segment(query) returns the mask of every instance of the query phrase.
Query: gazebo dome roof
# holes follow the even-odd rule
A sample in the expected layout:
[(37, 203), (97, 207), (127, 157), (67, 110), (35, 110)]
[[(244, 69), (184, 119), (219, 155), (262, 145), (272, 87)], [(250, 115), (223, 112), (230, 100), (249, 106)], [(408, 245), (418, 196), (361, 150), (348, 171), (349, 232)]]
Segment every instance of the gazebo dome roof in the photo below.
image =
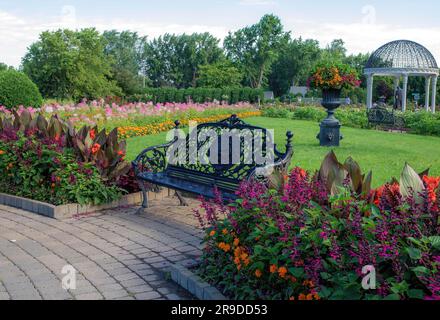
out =
[(415, 42), (407, 40), (398, 40), (387, 43), (375, 51), (371, 56), (366, 66), (366, 69), (438, 69), (437, 63), (431, 52), (423, 46)]

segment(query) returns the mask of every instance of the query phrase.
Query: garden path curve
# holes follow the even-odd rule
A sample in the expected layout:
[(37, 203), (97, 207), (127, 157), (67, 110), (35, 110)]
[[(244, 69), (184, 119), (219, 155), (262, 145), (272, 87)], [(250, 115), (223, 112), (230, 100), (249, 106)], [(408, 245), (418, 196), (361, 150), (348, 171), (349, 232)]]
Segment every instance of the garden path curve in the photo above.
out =
[[(71, 299), (84, 300), (107, 299), (137, 299), (141, 300), (158, 299), (191, 299), (191, 296), (169, 280), (166, 274), (167, 267), (172, 263), (178, 262), (189, 265), (200, 255), (202, 232), (196, 227), (197, 223), (191, 211), (197, 206), (197, 201), (190, 201), (190, 207), (178, 207), (176, 199), (169, 199), (152, 201), (152, 207), (141, 215), (135, 215), (136, 208), (109, 210), (101, 213), (64, 221), (50, 219), (13, 208), (0, 205), (0, 300), (16, 299), (37, 300)], [(65, 276), (71, 274), (72, 266), (76, 271), (76, 289), (67, 291), (62, 288), (63, 279), (67, 283)]]

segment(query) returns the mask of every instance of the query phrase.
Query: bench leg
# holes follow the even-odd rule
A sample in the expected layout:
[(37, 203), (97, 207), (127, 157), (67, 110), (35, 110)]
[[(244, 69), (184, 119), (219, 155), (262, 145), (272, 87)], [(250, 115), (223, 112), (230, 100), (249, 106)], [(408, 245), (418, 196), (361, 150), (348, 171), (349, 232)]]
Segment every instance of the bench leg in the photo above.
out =
[(137, 214), (140, 214), (144, 212), (144, 208), (145, 209), (149, 207), (148, 198), (148, 193), (146, 189), (144, 181), (140, 180), (138, 180), (139, 185), (141, 189), (142, 193), (143, 200), (141, 208), (138, 210)]
[(175, 195), (179, 200), (180, 202), (180, 206), (185, 206), (185, 207), (189, 206), (188, 204), (181, 194), (177, 191), (176, 190)]

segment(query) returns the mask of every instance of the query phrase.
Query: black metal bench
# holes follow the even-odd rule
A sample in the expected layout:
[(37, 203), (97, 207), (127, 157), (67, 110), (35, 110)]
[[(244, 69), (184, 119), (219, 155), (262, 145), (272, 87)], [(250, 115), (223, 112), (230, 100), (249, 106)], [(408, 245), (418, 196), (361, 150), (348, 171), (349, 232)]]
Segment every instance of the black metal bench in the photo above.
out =
[(386, 107), (378, 106), (367, 111), (367, 115), (369, 124), (381, 127), (386, 129), (405, 130), (405, 125), (404, 120), (402, 117), (395, 113), (394, 109), (389, 111)]
[[(138, 181), (143, 193), (143, 200), (142, 209), (148, 207), (148, 190), (147, 184), (174, 189), (182, 205), (186, 205), (180, 192), (198, 195), (211, 199), (215, 197), (215, 188), (221, 193), (224, 201), (236, 200), (236, 193), (242, 181), (252, 179), (268, 179), (262, 173), (274, 170), (287, 170), (293, 156), (292, 133), (287, 131), (287, 144), (285, 153), (278, 151), (275, 144), (269, 143), (273, 137), (269, 130), (247, 124), (234, 115), (229, 118), (216, 123), (207, 123), (198, 125), (195, 132), (183, 138), (179, 136), (179, 127), (180, 123), (176, 121), (174, 138), (171, 142), (158, 146), (147, 148), (132, 163)], [(260, 164), (254, 152), (249, 159), (250, 141), (252, 141), (252, 152), (256, 151), (262, 155), (273, 160), (268, 163)], [(204, 161), (200, 154), (209, 158), (217, 153), (219, 162)], [(182, 147), (189, 151), (183, 160), (177, 156)], [(272, 157), (269, 156), (270, 152), (269, 146), (273, 146)], [(239, 144), (239, 156), (236, 152)], [(194, 162), (194, 153), (198, 154)], [(234, 140), (238, 133), (239, 139)], [(232, 131), (234, 135), (228, 136)]]

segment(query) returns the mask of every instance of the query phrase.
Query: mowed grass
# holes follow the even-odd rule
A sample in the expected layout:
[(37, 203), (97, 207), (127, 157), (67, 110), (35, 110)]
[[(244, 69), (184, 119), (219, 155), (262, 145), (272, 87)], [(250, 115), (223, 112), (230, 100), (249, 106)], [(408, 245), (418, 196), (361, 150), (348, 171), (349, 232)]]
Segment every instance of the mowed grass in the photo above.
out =
[[(274, 129), (276, 142), (281, 150), (285, 150), (286, 136), (286, 131), (291, 131), (295, 133), (294, 142), (295, 152), (292, 163), (292, 167), (297, 166), (313, 171), (318, 169), (325, 155), (333, 149), (341, 163), (350, 156), (359, 162), (363, 171), (373, 170), (373, 186), (378, 186), (390, 180), (391, 177), (399, 177), (406, 161), (415, 169), (420, 172), (429, 167), (432, 175), (440, 176), (440, 138), (398, 133), (394, 133), (372, 130), (355, 129), (346, 127), (341, 128), (344, 138), (339, 148), (326, 148), (320, 147), (316, 136), (319, 131), (319, 124), (314, 122), (260, 117), (245, 119), (245, 122), (270, 129)], [(132, 160), (146, 147), (166, 143), (166, 132), (158, 135), (132, 138), (128, 140), (127, 159)]]

